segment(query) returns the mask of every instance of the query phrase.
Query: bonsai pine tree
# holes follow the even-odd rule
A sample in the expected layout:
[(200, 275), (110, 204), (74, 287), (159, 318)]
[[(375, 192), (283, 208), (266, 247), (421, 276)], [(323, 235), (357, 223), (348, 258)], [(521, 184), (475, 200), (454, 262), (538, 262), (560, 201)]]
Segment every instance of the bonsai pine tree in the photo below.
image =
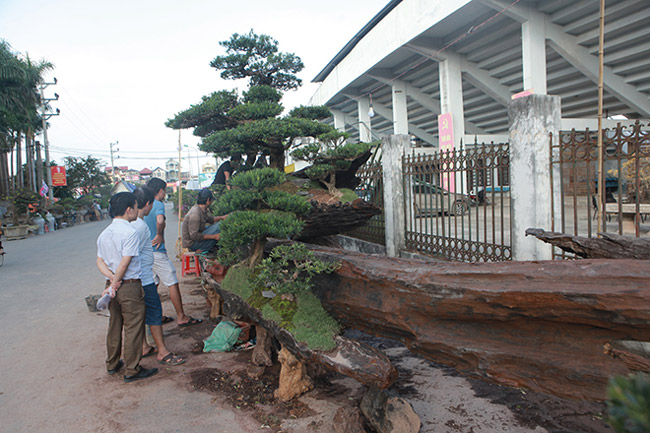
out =
[(304, 172), (311, 179), (320, 182), (325, 185), (332, 196), (339, 198), (342, 194), (336, 187), (336, 172), (349, 169), (356, 159), (370, 150), (374, 143), (349, 143), (345, 144), (343, 138), (333, 141), (319, 141), (300, 147), (292, 152), (292, 156), (298, 159), (310, 162), (313, 165)]
[(226, 49), (226, 55), (217, 56), (210, 65), (220, 71), (223, 79), (247, 79), (249, 87), (240, 98), (236, 91), (220, 91), (203, 98), (200, 103), (180, 112), (166, 122), (166, 126), (176, 129), (193, 127), (195, 135), (202, 137), (201, 149), (220, 157), (230, 157), (242, 154), (246, 155), (246, 165), (251, 166), (260, 155), (269, 156), (271, 167), (283, 170), (286, 151), (297, 137), (333, 138), (346, 135), (319, 121), (332, 115), (327, 107), (298, 107), (284, 117), (279, 117), (285, 108), (281, 105), (282, 92), (298, 88), (302, 82), (295, 74), (305, 67), (299, 57), (294, 54), (279, 52), (277, 41), (266, 35), (258, 35), (252, 31), (245, 35), (235, 34), (228, 40), (219, 43)]
[(220, 262), (227, 265), (236, 263), (246, 258), (247, 247), (252, 245), (248, 261), (249, 267), (253, 268), (262, 258), (267, 237), (287, 238), (299, 233), (304, 225), (297, 216), (306, 214), (312, 206), (302, 197), (279, 190), (269, 190), (269, 188), (276, 187), (285, 181), (285, 174), (270, 167), (243, 172), (234, 176), (231, 180), (232, 189), (220, 196), (216, 205), (216, 213), (231, 215), (222, 223), (219, 256)]

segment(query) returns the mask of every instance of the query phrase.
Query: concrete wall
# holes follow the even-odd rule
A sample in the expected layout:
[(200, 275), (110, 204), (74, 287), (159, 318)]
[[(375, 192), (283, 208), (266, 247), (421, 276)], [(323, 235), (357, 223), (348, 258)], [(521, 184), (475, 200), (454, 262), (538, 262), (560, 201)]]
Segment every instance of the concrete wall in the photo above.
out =
[[(513, 260), (549, 260), (553, 257), (551, 247), (532, 237), (526, 237), (525, 230), (531, 228), (551, 229), (551, 194), (550, 171), (549, 134), (553, 134), (554, 146), (558, 143), (561, 120), (561, 102), (558, 96), (532, 95), (511, 101), (509, 108), (510, 129), (509, 133), (510, 145), (511, 220)], [(559, 209), (560, 192), (557, 186), (553, 193), (554, 206)], [(554, 167), (553, 179), (559, 181), (559, 169)]]

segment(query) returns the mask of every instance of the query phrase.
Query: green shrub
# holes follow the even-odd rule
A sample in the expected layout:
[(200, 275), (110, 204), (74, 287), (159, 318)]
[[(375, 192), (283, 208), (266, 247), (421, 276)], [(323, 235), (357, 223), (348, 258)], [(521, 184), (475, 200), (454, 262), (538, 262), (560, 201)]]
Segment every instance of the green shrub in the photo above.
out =
[(608, 421), (617, 432), (622, 433), (646, 433), (650, 432), (650, 375), (642, 373), (638, 373), (628, 377), (618, 376), (611, 379), (607, 390), (608, 398), (607, 404), (608, 408)]

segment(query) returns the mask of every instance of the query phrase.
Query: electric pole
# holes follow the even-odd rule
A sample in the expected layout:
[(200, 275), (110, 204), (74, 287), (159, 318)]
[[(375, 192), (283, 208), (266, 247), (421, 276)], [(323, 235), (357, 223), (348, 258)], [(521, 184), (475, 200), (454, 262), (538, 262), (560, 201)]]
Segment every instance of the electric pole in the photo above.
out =
[[(119, 148), (117, 148), (119, 141), (114, 142), (116, 143), (110, 143), (110, 149), (111, 169), (111, 177), (113, 184), (115, 181), (115, 175), (114, 154), (115, 153), (119, 151)], [(115, 145), (115, 150), (114, 148)]]
[(50, 117), (55, 116), (60, 114), (60, 110), (57, 108), (55, 113), (46, 114), (46, 103), (54, 100), (58, 100), (59, 95), (55, 93), (55, 98), (44, 98), (44, 89), (48, 86), (57, 84), (57, 80), (55, 77), (53, 83), (41, 83), (39, 87), (41, 99), (41, 108), (43, 131), (43, 136), (45, 156), (45, 165), (49, 199), (53, 202), (53, 190), (51, 168), (51, 163), (49, 155), (49, 145), (47, 137), (47, 121)]

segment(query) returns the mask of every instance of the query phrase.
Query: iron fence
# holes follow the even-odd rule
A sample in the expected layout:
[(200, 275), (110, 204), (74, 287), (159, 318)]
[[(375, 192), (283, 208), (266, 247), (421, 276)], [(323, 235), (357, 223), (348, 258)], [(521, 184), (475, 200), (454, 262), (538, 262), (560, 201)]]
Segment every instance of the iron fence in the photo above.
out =
[(383, 172), (380, 157), (377, 161), (371, 160), (365, 163), (357, 172), (357, 176), (361, 179), (361, 183), (356, 189), (357, 195), (367, 201), (374, 204), (381, 209), (381, 213), (372, 217), (365, 225), (345, 234), (353, 237), (375, 243), (385, 245), (385, 228), (383, 196)]
[(471, 262), (500, 261), (511, 260), (512, 253), (511, 244), (509, 170), (509, 147), (507, 143), (493, 144), (477, 144), (455, 151), (408, 155), (403, 160), (404, 173), (405, 221), (406, 249), (429, 255), (442, 256), (450, 259)]
[[(599, 173), (598, 168), (598, 138), (597, 131), (586, 130), (582, 131), (561, 131), (556, 146), (550, 138), (551, 174), (555, 167), (560, 179), (550, 183), (560, 190), (560, 202), (553, 205), (555, 215), (559, 215), (559, 221), (553, 220), (551, 230), (578, 236), (595, 237), (599, 231), (639, 237), (643, 233), (650, 231), (650, 225), (646, 224), (646, 216), (650, 214), (650, 136), (649, 125), (644, 125), (638, 122), (629, 127), (619, 125), (613, 129), (605, 129), (601, 132), (603, 137), (604, 189), (598, 186)], [(565, 253), (556, 252), (556, 256), (568, 257)], [(602, 206), (599, 205), (598, 194), (602, 194)], [(601, 226), (597, 226), (600, 218)]]

